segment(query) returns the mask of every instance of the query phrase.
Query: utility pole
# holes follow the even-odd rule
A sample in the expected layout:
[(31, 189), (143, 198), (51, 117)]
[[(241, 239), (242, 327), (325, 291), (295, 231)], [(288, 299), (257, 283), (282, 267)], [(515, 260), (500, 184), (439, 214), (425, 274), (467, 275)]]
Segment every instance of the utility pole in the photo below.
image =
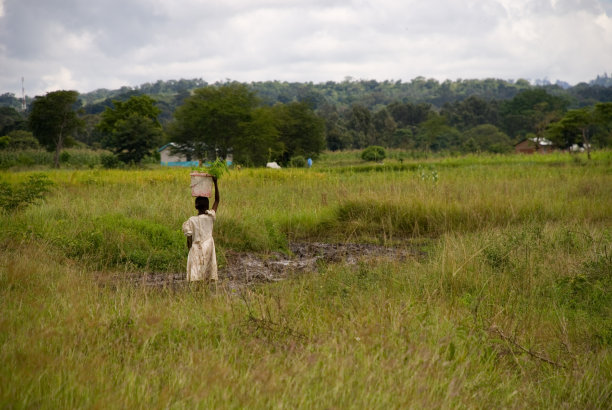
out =
[(21, 107), (23, 112), (25, 112), (27, 107), (26, 106), (26, 102), (24, 84), (24, 77), (21, 77), (22, 89), (22, 102)]

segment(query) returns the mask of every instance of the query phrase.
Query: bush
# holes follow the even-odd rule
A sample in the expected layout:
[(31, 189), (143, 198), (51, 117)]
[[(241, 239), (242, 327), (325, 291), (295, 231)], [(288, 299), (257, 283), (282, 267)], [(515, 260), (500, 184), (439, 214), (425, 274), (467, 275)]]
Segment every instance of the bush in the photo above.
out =
[(305, 168), (307, 163), (306, 160), (303, 156), (299, 155), (297, 156), (292, 157), (289, 163), (290, 167), (297, 168)]
[(363, 160), (368, 161), (382, 161), (386, 156), (386, 151), (383, 147), (379, 146), (369, 146), (363, 151), (361, 156)]
[(5, 182), (0, 182), (0, 207), (7, 212), (22, 208), (35, 203), (42, 199), (45, 193), (49, 192), (49, 187), (54, 184), (44, 175), (40, 174), (29, 176), (28, 181), (14, 186), (12, 186)]
[(118, 157), (112, 154), (105, 154), (101, 156), (100, 161), (103, 167), (107, 169), (118, 168), (121, 164), (121, 162)]
[(28, 131), (18, 130), (13, 130), (8, 135), (1, 137), (0, 149), (12, 150), (13, 151), (20, 150), (35, 149), (39, 149), (40, 147), (38, 140), (34, 137), (32, 133)]

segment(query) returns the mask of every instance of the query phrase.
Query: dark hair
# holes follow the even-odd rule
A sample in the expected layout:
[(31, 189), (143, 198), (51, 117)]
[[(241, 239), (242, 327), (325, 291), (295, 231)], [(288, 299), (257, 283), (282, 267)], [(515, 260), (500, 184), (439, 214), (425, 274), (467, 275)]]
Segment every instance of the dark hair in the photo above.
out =
[(199, 211), (204, 211), (208, 210), (209, 206), (209, 198), (207, 197), (196, 197), (195, 202), (195, 208)]

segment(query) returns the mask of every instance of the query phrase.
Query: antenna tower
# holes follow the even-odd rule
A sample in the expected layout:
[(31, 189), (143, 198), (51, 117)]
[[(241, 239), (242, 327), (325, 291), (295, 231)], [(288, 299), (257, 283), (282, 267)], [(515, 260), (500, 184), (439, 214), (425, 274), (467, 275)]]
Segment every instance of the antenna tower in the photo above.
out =
[(26, 106), (26, 102), (24, 84), (24, 77), (21, 77), (22, 89), (22, 107), (21, 105), (22, 111), (24, 111), (25, 112), (27, 107)]

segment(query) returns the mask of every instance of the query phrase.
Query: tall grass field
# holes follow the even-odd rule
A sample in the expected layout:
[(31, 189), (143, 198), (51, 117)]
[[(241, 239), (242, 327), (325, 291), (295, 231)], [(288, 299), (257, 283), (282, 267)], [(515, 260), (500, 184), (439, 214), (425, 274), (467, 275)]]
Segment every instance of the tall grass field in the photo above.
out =
[[(357, 153), (324, 154), (312, 169), (235, 169), (219, 181), (221, 200), (214, 232), (221, 279), (217, 286), (195, 283), (177, 287), (145, 286), (125, 278), (140, 274), (168, 275), (185, 271), (187, 248), (180, 224), (195, 212), (190, 194), (188, 170), (161, 168), (135, 170), (75, 169), (0, 172), (3, 193), (24, 192), (33, 177), (52, 182), (44, 196), (0, 212), (0, 408), (320, 408), (324, 409), (455, 408), (609, 408), (612, 401), (612, 152), (600, 150), (591, 161), (566, 154), (440, 158), (395, 158), (381, 164), (361, 162)], [(364, 243), (411, 251), (403, 258), (364, 255), (357, 263), (320, 261), (315, 271), (290, 275), (287, 280), (240, 287), (227, 287), (222, 274), (230, 252), (248, 252), (264, 259), (277, 252), (289, 254), (292, 242)]]

